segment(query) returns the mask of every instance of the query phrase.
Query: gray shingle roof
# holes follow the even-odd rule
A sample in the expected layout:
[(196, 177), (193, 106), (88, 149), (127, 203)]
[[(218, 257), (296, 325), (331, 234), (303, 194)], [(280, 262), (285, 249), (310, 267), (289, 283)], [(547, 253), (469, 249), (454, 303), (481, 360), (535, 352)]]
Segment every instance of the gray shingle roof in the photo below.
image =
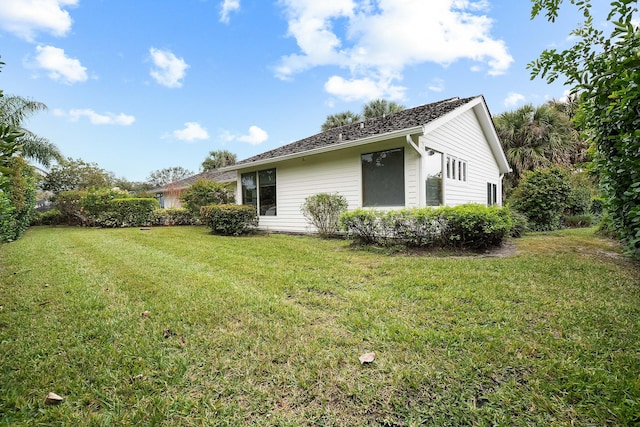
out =
[(448, 99), (408, 109), (382, 117), (374, 118), (332, 129), (248, 158), (236, 163), (238, 165), (250, 163), (308, 151), (348, 141), (353, 141), (372, 136), (428, 124), (478, 97), (470, 97), (461, 99), (457, 98)]

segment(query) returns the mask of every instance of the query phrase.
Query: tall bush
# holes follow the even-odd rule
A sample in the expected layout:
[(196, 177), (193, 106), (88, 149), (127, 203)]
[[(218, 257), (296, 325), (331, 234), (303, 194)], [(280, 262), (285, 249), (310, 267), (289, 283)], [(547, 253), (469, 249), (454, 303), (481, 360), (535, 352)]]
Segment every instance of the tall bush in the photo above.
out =
[(209, 206), (223, 204), (231, 204), (235, 203), (235, 199), (234, 192), (225, 184), (210, 180), (200, 179), (182, 193), (181, 200), (184, 207), (191, 212), (194, 217), (200, 216), (200, 208), (203, 206)]
[(22, 157), (12, 157), (9, 161), (9, 167), (12, 172), (9, 176), (9, 186), (8, 197), (13, 208), (11, 213), (12, 231), (10, 234), (10, 240), (15, 240), (21, 237), (29, 226), (33, 215), (35, 211), (36, 193), (36, 182), (35, 173), (33, 167), (29, 166)]
[(511, 206), (525, 215), (529, 221), (529, 225), (533, 230), (540, 231), (554, 230), (559, 228), (562, 216), (568, 204), (572, 189), (568, 173), (563, 169), (555, 167), (551, 168), (541, 168), (529, 172), (525, 172), (522, 180), (511, 196), (509, 200)]
[(68, 191), (62, 191), (55, 196), (54, 203), (55, 208), (60, 211), (61, 215), (66, 223), (69, 225), (77, 225), (84, 224), (85, 220), (83, 213), (82, 200), (88, 192), (85, 191), (72, 190)]
[(339, 194), (319, 193), (314, 195), (307, 197), (301, 208), (302, 215), (314, 226), (321, 237), (330, 237), (338, 234), (340, 229), (339, 224), (340, 215), (348, 209), (348, 203), (345, 197)]
[(0, 190), (0, 243), (12, 241), (15, 233), (13, 227), (13, 216), (14, 208), (9, 198), (8, 194)]

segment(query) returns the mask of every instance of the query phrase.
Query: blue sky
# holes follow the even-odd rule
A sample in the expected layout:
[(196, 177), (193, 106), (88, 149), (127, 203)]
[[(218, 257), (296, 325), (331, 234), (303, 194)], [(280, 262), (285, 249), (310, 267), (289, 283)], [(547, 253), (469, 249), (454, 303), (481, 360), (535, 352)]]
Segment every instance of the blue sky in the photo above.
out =
[(483, 94), (493, 115), (530, 103), (537, 105), (564, 95), (565, 88), (559, 83), (550, 86), (540, 79), (531, 81), (525, 66), (545, 48), (564, 48), (572, 44), (568, 34), (581, 20), (568, 6), (554, 25), (540, 17), (531, 22), (529, 0), (89, 0), (1, 0), (0, 5), (0, 57), (5, 64), (0, 75), (0, 89), (46, 103), (49, 109), (32, 117), (25, 126), (56, 144), (66, 157), (82, 158), (131, 181), (143, 181), (154, 170), (178, 165), (197, 172), (210, 150), (227, 149), (242, 159), (317, 133), (326, 116), (347, 110), (358, 112), (370, 99), (383, 98), (411, 107), (455, 96), (464, 97)]

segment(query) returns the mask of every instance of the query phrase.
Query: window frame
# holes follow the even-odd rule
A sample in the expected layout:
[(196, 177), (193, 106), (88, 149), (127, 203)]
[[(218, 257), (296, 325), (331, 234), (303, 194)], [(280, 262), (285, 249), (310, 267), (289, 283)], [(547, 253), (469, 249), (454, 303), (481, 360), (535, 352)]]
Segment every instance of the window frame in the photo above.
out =
[[(277, 216), (277, 172), (276, 168), (268, 168), (249, 172), (241, 173), (241, 203), (245, 205), (255, 206), (258, 216)], [(260, 176), (273, 171), (273, 182), (269, 185), (261, 185), (261, 181)], [(274, 201), (267, 206), (263, 206), (263, 203), (266, 203), (267, 195), (261, 190), (267, 188), (272, 189), (272, 197), (268, 197)], [(252, 178), (254, 186), (253, 188), (248, 188), (245, 184), (245, 177)], [(251, 200), (247, 201), (247, 189), (254, 192), (251, 196)], [(273, 213), (266, 213), (270, 211)]]
[[(406, 206), (406, 159), (404, 147), (395, 147), (388, 149), (364, 153), (360, 154), (362, 207), (367, 207), (371, 208), (380, 207), (402, 207)], [(400, 153), (401, 159), (399, 163), (401, 170), (401, 174), (395, 174), (391, 171), (393, 182), (387, 177), (374, 176), (368, 175), (372, 169), (365, 164), (365, 156), (372, 156), (372, 163), (375, 158), (379, 159), (383, 153)], [(397, 200), (384, 200), (383, 204), (379, 198), (371, 197), (372, 189), (367, 190), (367, 183), (372, 181), (373, 178), (379, 180), (377, 186), (381, 183), (402, 188), (402, 191), (389, 191), (390, 186), (387, 186), (387, 193), (397, 194)], [(388, 166), (397, 168), (398, 163)]]

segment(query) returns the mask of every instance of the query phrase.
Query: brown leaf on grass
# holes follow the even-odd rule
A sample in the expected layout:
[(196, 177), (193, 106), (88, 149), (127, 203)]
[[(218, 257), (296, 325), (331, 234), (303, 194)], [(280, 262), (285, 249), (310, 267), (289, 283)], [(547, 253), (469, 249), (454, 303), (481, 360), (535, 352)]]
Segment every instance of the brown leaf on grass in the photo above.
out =
[(151, 314), (150, 311), (145, 310), (145, 311), (142, 312), (142, 316), (143, 318), (147, 318), (150, 317)]
[(64, 399), (60, 396), (55, 393), (51, 392), (49, 392), (45, 400), (45, 403), (49, 405), (53, 405), (61, 403)]
[(361, 364), (370, 363), (374, 361), (376, 356), (375, 352), (370, 352), (368, 353), (362, 354), (359, 358), (359, 360)]
[(164, 338), (168, 338), (176, 334), (175, 333), (175, 332), (170, 329), (165, 329), (167, 330), (163, 330), (163, 336)]

